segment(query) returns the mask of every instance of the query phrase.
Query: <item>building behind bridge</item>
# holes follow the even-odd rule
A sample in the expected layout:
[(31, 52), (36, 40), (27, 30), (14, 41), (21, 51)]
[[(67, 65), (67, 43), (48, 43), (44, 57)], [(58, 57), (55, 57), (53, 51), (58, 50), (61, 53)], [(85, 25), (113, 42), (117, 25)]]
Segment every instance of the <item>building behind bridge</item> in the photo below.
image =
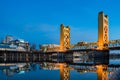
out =
[(40, 50), (43, 52), (56, 52), (60, 51), (60, 46), (56, 44), (45, 44), (40, 46)]
[(30, 51), (29, 42), (26, 41), (22, 39), (16, 39), (14, 40), (13, 36), (8, 36), (7, 34), (6, 38), (1, 42), (3, 43), (0, 43), (0, 50), (4, 50), (13, 51)]

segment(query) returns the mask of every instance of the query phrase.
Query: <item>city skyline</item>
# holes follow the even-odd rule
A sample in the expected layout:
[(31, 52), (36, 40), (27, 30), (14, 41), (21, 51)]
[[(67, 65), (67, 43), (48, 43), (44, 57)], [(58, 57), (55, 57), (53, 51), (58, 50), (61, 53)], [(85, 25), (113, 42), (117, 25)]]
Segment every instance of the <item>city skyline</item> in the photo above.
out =
[(60, 24), (64, 24), (65, 26), (69, 25), (71, 30), (70, 29), (71, 39), (71, 44), (76, 43), (80, 41), (84, 41), (89, 42), (96, 41), (97, 43), (98, 33), (98, 14), (100, 11), (104, 11), (104, 13), (108, 15), (109, 19), (109, 38), (110, 40), (115, 39), (120, 39), (120, 34), (119, 29), (120, 24), (119, 22), (120, 18), (119, 13), (120, 15), (119, 6), (120, 8), (119, 3), (120, 1), (116, 1), (116, 2), (106, 0), (106, 1), (93, 0), (91, 1), (86, 0), (82, 1), (74, 0), (50, 0), (52, 1), (46, 0), (42, 1), (36, 0), (35, 1), (29, 0), (17, 1), (13, 0), (11, 1), (3, 0), (5, 1), (0, 1), (0, 9), (1, 13), (0, 14), (0, 27), (1, 25), (0, 33), (1, 31), (0, 37), (2, 38), (6, 35), (12, 35), (18, 38), (18, 37), (26, 40), (30, 42), (30, 43), (43, 44), (59, 44), (60, 34)]

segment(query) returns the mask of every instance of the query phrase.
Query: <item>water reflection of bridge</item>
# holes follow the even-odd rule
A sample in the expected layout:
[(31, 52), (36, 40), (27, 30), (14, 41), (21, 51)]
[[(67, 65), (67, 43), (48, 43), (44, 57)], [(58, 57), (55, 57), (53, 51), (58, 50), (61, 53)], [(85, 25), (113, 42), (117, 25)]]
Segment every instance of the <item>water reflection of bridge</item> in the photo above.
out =
[[(60, 71), (60, 80), (70, 80), (70, 70), (76, 70), (78, 72), (82, 73), (93, 72), (97, 73), (97, 80), (109, 80), (108, 75), (109, 73), (111, 76), (111, 72), (112, 74), (114, 70), (116, 70), (120, 69), (120, 65), (113, 65), (101, 64), (97, 65), (89, 64), (81, 64), (75, 63), (77, 64), (65, 63), (61, 63), (59, 64), (60, 66), (59, 65)], [(51, 64), (50, 62), (46, 62), (46, 64)], [(54, 66), (51, 67), (55, 67), (56, 63), (53, 63)], [(49, 65), (47, 65), (48, 68)], [(45, 67), (45, 66), (41, 66), (44, 67)], [(56, 68), (51, 68), (54, 69)]]
[[(73, 68), (78, 71), (85, 72), (89, 71), (92, 72), (97, 72), (98, 76), (99, 76), (98, 80), (103, 80), (103, 79), (100, 78), (107, 78), (105, 79), (104, 80), (108, 80), (107, 74), (108, 74), (114, 70), (118, 69), (120, 66), (120, 65), (109, 64), (109, 51), (103, 51), (102, 49), (102, 52), (97, 50), (98, 51), (93, 50), (87, 51), (89, 53), (83, 53), (86, 51), (82, 50), (84, 51), (75, 51), (76, 52), (69, 51), (66, 53), (61, 52), (60, 54), (60, 52), (46, 53), (37, 53), (39, 52), (34, 53), (18, 52), (16, 55), (16, 52), (12, 53), (14, 52), (9, 52), (5, 53), (4, 51), (0, 54), (2, 54), (0, 61), (3, 63), (13, 63), (18, 62), (16, 63), (23, 62), (28, 62), (26, 63), (33, 62), (49, 62), (49, 63), (53, 62), (57, 63), (62, 62), (61, 64), (60, 71), (61, 80), (69, 80), (70, 70), (71, 69), (70, 66), (74, 65), (74, 66)], [(81, 54), (78, 56), (74, 55), (72, 55), (76, 53), (77, 52), (77, 54)], [(75, 66), (79, 66), (79, 68), (76, 68)], [(79, 59), (78, 61), (74, 61), (77, 59)], [(85, 54), (87, 55), (84, 55)], [(65, 75), (67, 76), (64, 76)]]
[[(83, 63), (85, 64), (77, 63), (67, 63), (63, 62), (65, 63), (50, 62), (33, 63), (28, 63), (29, 62), (25, 63), (19, 63), (15, 64), (17, 63), (12, 63), (0, 64), (0, 70), (2, 70), (4, 74), (6, 74), (8, 76), (13, 76), (15, 72), (16, 73), (21, 74), (24, 72), (24, 74), (27, 70), (27, 72), (30, 71), (32, 70), (30, 69), (36, 70), (38, 66), (39, 69), (47, 70), (45, 69), (52, 70), (56, 70), (60, 69), (60, 80), (70, 80), (70, 70), (76, 70), (78, 72), (82, 73), (93, 72), (97, 73), (98, 77), (98, 80), (108, 80), (108, 74), (114, 73), (112, 72), (115, 70), (116, 70), (120, 69), (120, 65), (113, 65), (101, 64), (97, 65), (89, 64)], [(16, 64), (16, 68), (15, 66)], [(8, 64), (10, 65), (7, 65)]]

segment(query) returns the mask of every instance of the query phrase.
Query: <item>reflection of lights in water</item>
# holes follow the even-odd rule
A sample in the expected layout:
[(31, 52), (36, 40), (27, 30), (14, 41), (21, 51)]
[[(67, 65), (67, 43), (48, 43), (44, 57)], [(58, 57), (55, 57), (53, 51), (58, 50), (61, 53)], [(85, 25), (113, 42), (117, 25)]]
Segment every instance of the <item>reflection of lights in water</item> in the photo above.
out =
[(8, 76), (13, 76), (15, 74), (13, 72), (8, 69), (3, 69), (3, 73)]
[(15, 66), (10, 66), (10, 69), (17, 69), (19, 67)]
[(108, 80), (120, 80), (120, 69), (115, 71), (114, 71), (110, 77), (110, 79)]
[(86, 73), (88, 71), (83, 71)]
[(15, 65), (19, 67), (23, 67), (27, 64), (23, 63), (21, 64), (20, 64)]
[(17, 74), (25, 74), (25, 71), (21, 71)]

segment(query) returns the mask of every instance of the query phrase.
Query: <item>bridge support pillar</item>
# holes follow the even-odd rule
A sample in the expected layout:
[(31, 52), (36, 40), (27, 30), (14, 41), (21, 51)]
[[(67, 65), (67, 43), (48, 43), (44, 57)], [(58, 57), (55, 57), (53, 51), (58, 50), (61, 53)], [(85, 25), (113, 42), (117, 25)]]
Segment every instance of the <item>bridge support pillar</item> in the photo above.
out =
[(6, 58), (6, 53), (4, 53), (4, 61), (8, 60)]

